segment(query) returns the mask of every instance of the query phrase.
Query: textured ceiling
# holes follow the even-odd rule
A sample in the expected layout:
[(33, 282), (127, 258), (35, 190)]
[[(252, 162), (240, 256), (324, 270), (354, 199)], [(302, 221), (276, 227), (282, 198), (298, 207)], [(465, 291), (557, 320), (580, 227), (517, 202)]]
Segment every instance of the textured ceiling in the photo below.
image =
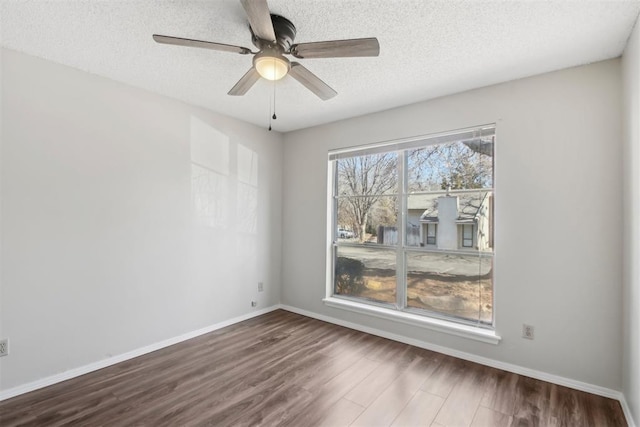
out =
[[(274, 130), (289, 131), (391, 108), (487, 85), (620, 56), (640, 10), (640, 0), (609, 1), (441, 0), (269, 0), (270, 11), (291, 19), (297, 28), (296, 43), (375, 36), (380, 40), (380, 57), (368, 58), (307, 59), (299, 61), (337, 91), (339, 95), (328, 101), (322, 101), (289, 76), (275, 84), (277, 119), (273, 124)], [(188, 1), (126, 0), (97, 1), (93, 0), (0, 0), (0, 32), (2, 46), (136, 86), (262, 126), (267, 127), (274, 84), (261, 80), (243, 97), (228, 97), (227, 92), (251, 66), (251, 56), (200, 49), (156, 44), (151, 38), (153, 33), (252, 47), (245, 13), (238, 0), (192, 0)]]

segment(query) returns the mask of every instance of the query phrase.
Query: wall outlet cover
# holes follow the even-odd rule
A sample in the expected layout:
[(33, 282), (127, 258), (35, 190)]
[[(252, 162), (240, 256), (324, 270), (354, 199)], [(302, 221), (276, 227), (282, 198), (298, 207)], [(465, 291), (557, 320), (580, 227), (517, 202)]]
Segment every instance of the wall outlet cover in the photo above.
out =
[(522, 336), (523, 338), (533, 340), (534, 338), (534, 327), (531, 325), (523, 324), (522, 329)]

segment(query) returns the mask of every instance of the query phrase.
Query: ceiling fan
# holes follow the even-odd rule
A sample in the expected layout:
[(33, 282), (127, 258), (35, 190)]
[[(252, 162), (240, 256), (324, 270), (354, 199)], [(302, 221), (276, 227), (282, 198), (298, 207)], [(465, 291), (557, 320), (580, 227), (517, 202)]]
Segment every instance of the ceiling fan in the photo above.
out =
[(379, 44), (377, 38), (365, 38), (293, 44), (297, 31), (293, 23), (284, 17), (270, 13), (266, 0), (240, 0), (248, 17), (253, 43), (259, 50), (255, 52), (246, 47), (154, 34), (153, 38), (157, 43), (203, 48), (246, 55), (253, 54), (253, 65), (249, 70), (231, 89), (227, 94), (237, 96), (243, 95), (262, 77), (268, 80), (279, 80), (288, 74), (323, 100), (328, 100), (338, 93), (298, 62), (292, 62), (283, 55), (291, 55), (298, 59), (315, 58), (360, 57), (379, 56)]

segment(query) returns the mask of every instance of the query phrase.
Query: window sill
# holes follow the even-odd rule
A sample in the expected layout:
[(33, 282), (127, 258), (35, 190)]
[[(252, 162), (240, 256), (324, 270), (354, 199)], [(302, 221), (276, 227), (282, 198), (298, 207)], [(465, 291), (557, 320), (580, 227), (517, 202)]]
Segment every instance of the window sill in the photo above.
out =
[(327, 306), (373, 316), (406, 324), (425, 328), (448, 334), (496, 345), (501, 341), (501, 337), (496, 334), (493, 330), (482, 329), (471, 326), (460, 324), (439, 319), (431, 318), (370, 305), (333, 297), (328, 297), (322, 300)]

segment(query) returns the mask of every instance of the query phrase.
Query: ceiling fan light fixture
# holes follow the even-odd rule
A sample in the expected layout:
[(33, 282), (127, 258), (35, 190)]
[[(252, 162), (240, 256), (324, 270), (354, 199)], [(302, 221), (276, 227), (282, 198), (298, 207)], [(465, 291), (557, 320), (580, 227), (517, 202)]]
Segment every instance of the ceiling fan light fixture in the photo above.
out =
[(156, 34), (152, 37), (157, 43), (200, 48), (246, 55), (253, 55), (253, 62), (251, 67), (231, 89), (228, 94), (232, 96), (242, 96), (262, 78), (271, 81), (279, 80), (288, 74), (299, 83), (323, 100), (327, 100), (337, 95), (337, 92), (299, 62), (291, 62), (283, 55), (291, 55), (297, 59), (317, 58), (374, 57), (379, 55), (380, 49), (378, 40), (374, 37), (301, 43), (294, 43), (296, 32), (296, 26), (285, 17), (271, 13), (266, 0), (239, 0), (248, 18), (251, 41), (259, 51), (255, 52), (246, 47), (221, 43)]
[(279, 80), (285, 76), (290, 70), (290, 61), (281, 55), (268, 52), (262, 52), (254, 56), (253, 63), (256, 70), (260, 75), (262, 77), (271, 81)]

